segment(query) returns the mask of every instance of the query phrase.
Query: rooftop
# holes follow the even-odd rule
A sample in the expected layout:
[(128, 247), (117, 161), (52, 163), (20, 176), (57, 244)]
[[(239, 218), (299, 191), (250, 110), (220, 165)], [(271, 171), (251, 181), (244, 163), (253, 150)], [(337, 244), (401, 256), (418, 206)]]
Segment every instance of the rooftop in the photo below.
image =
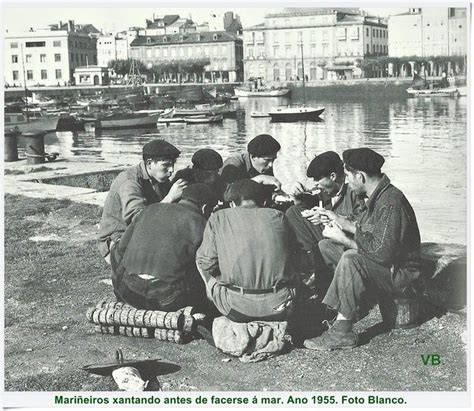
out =
[(223, 31), (212, 31), (210, 32), (206, 32), (182, 34), (172, 34), (153, 36), (139, 36), (134, 39), (130, 45), (132, 46), (150, 46), (159, 45), (180, 44), (203, 43), (217, 42), (242, 41), (237, 35)]

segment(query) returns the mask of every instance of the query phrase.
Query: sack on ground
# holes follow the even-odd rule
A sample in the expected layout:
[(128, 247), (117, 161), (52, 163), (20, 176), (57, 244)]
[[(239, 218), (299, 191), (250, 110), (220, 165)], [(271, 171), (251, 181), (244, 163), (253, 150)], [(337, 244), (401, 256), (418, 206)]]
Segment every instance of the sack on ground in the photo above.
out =
[(281, 352), (285, 348), (288, 341), (285, 336), (287, 328), (287, 322), (279, 322), (257, 321), (246, 323), (237, 323), (232, 321), (225, 317), (219, 317), (214, 320), (212, 332), (216, 347), (226, 353), (240, 358), (241, 362), (258, 362), (274, 356)]

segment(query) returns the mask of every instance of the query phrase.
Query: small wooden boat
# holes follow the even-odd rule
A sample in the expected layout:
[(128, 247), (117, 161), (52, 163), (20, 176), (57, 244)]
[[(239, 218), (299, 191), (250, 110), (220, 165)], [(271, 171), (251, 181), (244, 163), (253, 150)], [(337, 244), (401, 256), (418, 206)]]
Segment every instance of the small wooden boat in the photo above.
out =
[(456, 97), (460, 96), (460, 92), (459, 92), (458, 88), (454, 87), (441, 88), (425, 89), (415, 89), (410, 87), (407, 90), (408, 95), (412, 97)]
[(285, 122), (291, 122), (309, 120), (318, 120), (321, 114), (325, 111), (324, 107), (315, 108), (313, 107), (283, 107), (268, 112), (269, 116), (270, 116), (272, 121)]
[(6, 113), (4, 115), (4, 128), (14, 129), (20, 131), (21, 133), (38, 132), (46, 131), (47, 132), (56, 131), (60, 117), (59, 115), (49, 116), (41, 115), (41, 113), (35, 113), (35, 116), (27, 115), (21, 112), (13, 113)]
[(183, 118), (187, 125), (188, 124), (203, 124), (218, 123), (223, 121), (223, 116), (221, 115), (216, 115), (212, 116), (196, 116)]
[(267, 113), (263, 112), (252, 112), (251, 115), (252, 118), (266, 118), (271, 116)]
[(175, 108), (174, 116), (185, 116), (202, 115), (206, 115), (212, 113), (219, 113), (219, 111), (225, 108), (225, 104), (214, 105), (207, 104), (197, 105), (196, 104), (195, 108), (190, 109), (180, 108)]
[(128, 128), (133, 128), (156, 127), (157, 121), (160, 113), (151, 114), (141, 113), (143, 114), (129, 113), (117, 113), (112, 115), (101, 118), (96, 121), (95, 126), (96, 129), (105, 129)]
[(278, 97), (287, 95), (291, 90), (286, 88), (281, 88), (269, 89), (265, 88), (253, 90), (244, 88), (240, 88), (236, 87), (234, 90), (235, 95), (238, 97)]
[(157, 125), (161, 125), (180, 124), (184, 124), (185, 122), (185, 118), (183, 117), (159, 117), (157, 121)]

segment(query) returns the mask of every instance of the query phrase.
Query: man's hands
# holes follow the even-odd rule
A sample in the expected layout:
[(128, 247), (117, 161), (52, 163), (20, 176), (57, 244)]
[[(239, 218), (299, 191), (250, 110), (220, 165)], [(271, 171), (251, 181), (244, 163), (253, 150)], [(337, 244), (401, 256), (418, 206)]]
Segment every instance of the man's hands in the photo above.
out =
[(182, 179), (178, 179), (172, 186), (170, 190), (163, 200), (160, 202), (165, 203), (171, 203), (176, 202), (181, 199), (181, 198), (183, 191), (188, 185), (187, 181), (186, 181)]
[(331, 223), (325, 225), (322, 233), (324, 237), (332, 240), (343, 245), (347, 248), (353, 249), (357, 249), (357, 245), (355, 241), (347, 236), (346, 234), (337, 223), (333, 222), (329, 222)]
[(261, 174), (252, 178), (252, 180), (258, 183), (265, 185), (269, 185), (274, 186), (277, 191), (281, 190), (281, 183), (278, 179), (273, 176), (270, 176)]
[(315, 225), (321, 224), (327, 225), (331, 223), (335, 223), (342, 230), (349, 233), (354, 234), (356, 230), (355, 223), (349, 220), (345, 217), (339, 215), (333, 211), (325, 209), (321, 207), (316, 206), (309, 210), (305, 210), (301, 213), (303, 217), (307, 218), (311, 223)]

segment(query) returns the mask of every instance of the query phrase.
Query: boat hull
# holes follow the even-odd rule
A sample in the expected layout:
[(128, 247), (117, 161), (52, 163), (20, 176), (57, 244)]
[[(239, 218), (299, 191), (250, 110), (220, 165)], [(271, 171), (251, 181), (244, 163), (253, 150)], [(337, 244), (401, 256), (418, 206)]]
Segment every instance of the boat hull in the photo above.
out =
[(325, 108), (312, 109), (310, 110), (302, 108), (303, 109), (282, 109), (275, 111), (270, 112), (267, 114), (271, 117), (271, 121), (278, 122), (293, 122), (300, 121), (311, 120), (315, 121), (320, 120), (320, 116), (325, 110)]
[(442, 89), (418, 89), (408, 88), (407, 91), (408, 95), (414, 97), (457, 97), (461, 94), (458, 89), (454, 87)]
[(108, 119), (108, 118), (101, 119), (96, 121), (95, 125), (96, 129), (106, 129), (129, 128), (149, 128), (156, 127), (157, 121), (159, 116), (159, 112), (155, 114), (136, 116), (125, 116), (121, 118), (116, 117)]
[(5, 128), (10, 128), (15, 129), (22, 133), (49, 132), (56, 131), (60, 117), (61, 116), (49, 116), (39, 117), (33, 118), (28, 121), (25, 116), (19, 113), (18, 114), (12, 113), (5, 113), (4, 117), (5, 123)]
[(286, 95), (290, 92), (290, 89), (278, 89), (272, 90), (252, 91), (244, 89), (236, 88), (235, 87), (234, 92), (237, 97), (278, 97)]
[(221, 115), (217, 115), (219, 116), (212, 116), (201, 118), (185, 118), (184, 121), (188, 124), (205, 124), (218, 123), (223, 121), (223, 116)]

